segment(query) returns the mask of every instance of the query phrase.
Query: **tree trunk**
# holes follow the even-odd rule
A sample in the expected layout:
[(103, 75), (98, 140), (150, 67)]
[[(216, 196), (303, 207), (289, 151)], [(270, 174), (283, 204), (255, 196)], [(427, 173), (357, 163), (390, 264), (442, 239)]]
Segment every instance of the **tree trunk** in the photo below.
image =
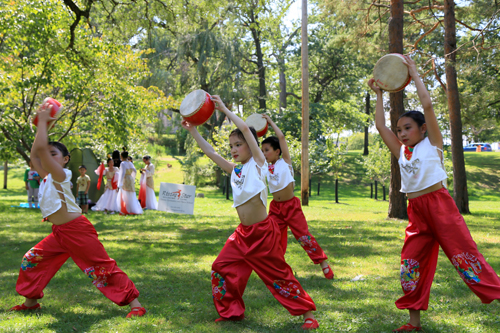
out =
[(308, 140), (309, 132), (309, 82), (308, 59), (308, 45), (307, 26), (308, 22), (307, 11), (307, 0), (302, 0), (302, 19), (301, 34), (302, 38), (301, 45), (302, 79), (302, 132), (301, 141), (302, 145), (301, 164), (301, 198), (303, 206), (308, 206), (308, 186), (310, 174), (309, 165), (309, 138)]
[(287, 107), (287, 98), (286, 87), (287, 85), (286, 78), (284, 70), (284, 64), (279, 64), (279, 84), (280, 88), (279, 101), (279, 108), (278, 112), (281, 116), (282, 113), (282, 109), (286, 109)]
[(7, 189), (8, 170), (8, 161), (5, 161), (4, 164), (4, 184), (3, 189)]
[[(367, 122), (364, 129), (364, 150), (363, 155), (367, 156), (369, 153), (368, 147), (369, 141), (369, 135), (368, 131), (369, 119), (367, 119)], [(365, 111), (368, 116), (370, 115), (370, 94), (371, 93), (367, 92), (365, 102)]]
[(335, 183), (335, 201), (336, 203), (340, 202), (338, 200), (338, 178), (336, 178)]
[[(257, 66), (259, 85), (259, 94), (258, 98), (259, 102), (259, 109), (266, 110), (266, 98), (267, 96), (266, 87), (265, 68), (263, 59), (264, 55), (262, 51), (261, 40), (261, 34), (259, 29), (255, 28), (251, 24), (251, 28), (250, 28), (255, 45), (256, 50), (255, 54), (257, 58)], [(255, 14), (253, 10), (251, 10), (251, 22), (257, 26), (258, 26), (258, 22), (256, 20)]]
[[(407, 219), (407, 208), (405, 193), (400, 192), (401, 180), (400, 170), (398, 160), (391, 154), (391, 179), (389, 191), (389, 207), (388, 216), (394, 218)], [(389, 53), (403, 53), (403, 0), (391, 0), (391, 18), (389, 24)], [(397, 121), (400, 115), (404, 113), (403, 95), (403, 91), (395, 93), (390, 93), (390, 108), (391, 128), (394, 133), (396, 133)]]
[(445, 10), (444, 22), (445, 28), (445, 41), (444, 45), (445, 61), (445, 69), (447, 85), (447, 95), (450, 123), (452, 146), (451, 144), (453, 168), (453, 198), (461, 214), (470, 214), (469, 207), (467, 185), (463, 150), (461, 113), (457, 80), (457, 75), (455, 67), (456, 55), (456, 31), (454, 7), (455, 3), (451, 0), (444, 0)]

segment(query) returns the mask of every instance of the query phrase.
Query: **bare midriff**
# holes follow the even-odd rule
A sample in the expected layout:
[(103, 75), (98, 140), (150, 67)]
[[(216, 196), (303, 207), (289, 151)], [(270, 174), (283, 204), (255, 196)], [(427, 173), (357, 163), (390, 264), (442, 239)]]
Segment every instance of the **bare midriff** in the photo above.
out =
[(267, 211), (260, 197), (260, 193), (259, 193), (243, 204), (237, 207), (236, 208), (239, 217), (242, 224), (246, 226), (249, 226), (262, 221), (267, 218)]
[(294, 193), (294, 182), (291, 182), (291, 183), (281, 190), (272, 193), (273, 197), (273, 201), (274, 200), (278, 202), (286, 201), (291, 199), (295, 196)]
[(81, 216), (82, 215), (81, 213), (71, 212), (67, 212), (65, 203), (62, 203), (62, 207), (56, 212), (52, 214), (47, 217), (48, 221), (55, 225), (61, 225), (71, 221)]
[[(47, 217), (48, 221), (55, 225), (61, 225), (71, 221), (81, 216), (82, 215), (81, 213), (73, 212), (69, 212), (68, 213), (66, 203), (62, 200), (64, 200), (64, 196), (62, 193), (58, 193), (60, 197), (61, 201), (61, 207), (59, 210), (52, 214)], [(54, 184), (54, 185), (58, 191), (62, 192), (62, 187), (58, 184)]]
[(410, 199), (416, 198), (425, 194), (427, 194), (438, 190), (444, 187), (442, 184), (442, 182), (439, 182), (423, 190), (416, 192), (407, 193), (407, 197)]

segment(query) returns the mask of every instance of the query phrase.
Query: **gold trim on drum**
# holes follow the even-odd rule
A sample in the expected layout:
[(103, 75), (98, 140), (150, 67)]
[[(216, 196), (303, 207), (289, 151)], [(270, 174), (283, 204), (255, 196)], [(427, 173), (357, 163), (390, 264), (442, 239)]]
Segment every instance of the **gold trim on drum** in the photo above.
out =
[(189, 95), (194, 93), (200, 91), (204, 92), (205, 95), (203, 96), (205, 97), (199, 106), (193, 111), (189, 114), (187, 115), (183, 115), (180, 110), (182, 106), (182, 101), (180, 107), (179, 112), (183, 118), (184, 117), (187, 118), (193, 115), (199, 111), (202, 108), (206, 101), (208, 93), (200, 88), (189, 93), (184, 99), (185, 100)]

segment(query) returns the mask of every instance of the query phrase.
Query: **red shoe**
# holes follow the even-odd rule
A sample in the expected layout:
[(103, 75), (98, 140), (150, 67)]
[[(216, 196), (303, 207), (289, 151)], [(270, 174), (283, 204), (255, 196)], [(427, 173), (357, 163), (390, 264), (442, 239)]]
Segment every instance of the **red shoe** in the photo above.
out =
[(326, 279), (334, 279), (334, 275), (333, 271), (329, 265), (328, 266), (322, 269)]
[(215, 320), (215, 322), (232, 321), (242, 321), (245, 317), (243, 313), (242, 315), (238, 316), (232, 316), (228, 318), (225, 318), (221, 317)]
[(422, 327), (414, 326), (409, 323), (406, 324), (397, 329), (393, 330), (393, 332), (409, 332), (418, 331), (422, 331)]
[(31, 307), (28, 307), (24, 305), (24, 302), (23, 304), (12, 307), (9, 311), (19, 311), (34, 310), (39, 309), (41, 307), (39, 303)]
[(316, 319), (311, 318), (307, 318), (301, 328), (304, 330), (313, 330), (319, 328), (319, 324)]
[(145, 315), (147, 311), (146, 310), (144, 307), (133, 307), (129, 313), (127, 314), (126, 318), (137, 317), (141, 317)]

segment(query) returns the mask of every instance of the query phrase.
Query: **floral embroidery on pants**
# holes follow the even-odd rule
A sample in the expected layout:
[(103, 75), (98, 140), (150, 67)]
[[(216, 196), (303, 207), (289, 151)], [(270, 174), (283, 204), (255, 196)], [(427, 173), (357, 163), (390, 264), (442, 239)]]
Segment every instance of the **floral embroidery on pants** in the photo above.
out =
[(405, 291), (410, 292), (415, 290), (417, 286), (418, 282), (420, 278), (419, 266), (419, 262), (413, 259), (401, 259), (401, 267), (400, 278), (402, 287)]
[(467, 253), (462, 253), (453, 256), (451, 260), (453, 264), (463, 280), (468, 284), (475, 284), (481, 281), (479, 276), (482, 271), (481, 263), (478, 260), (474, 255)]
[(277, 292), (281, 295), (287, 298), (290, 297), (294, 299), (298, 298), (300, 294), (300, 291), (298, 286), (292, 282), (288, 282), (283, 280), (275, 280), (273, 285)]
[(212, 292), (213, 296), (214, 299), (219, 301), (223, 298), (226, 293), (226, 282), (224, 278), (218, 273), (212, 270), (211, 273)]
[(100, 288), (108, 286), (107, 279), (110, 274), (106, 269), (105, 267), (96, 266), (92, 266), (85, 269), (84, 272), (87, 276), (93, 280), (92, 282), (96, 287)]
[(29, 270), (37, 266), (39, 262), (41, 262), (43, 258), (43, 249), (31, 248), (24, 256), (21, 265), (21, 269), (24, 271)]
[(318, 244), (315, 239), (310, 236), (306, 235), (299, 237), (298, 240), (299, 244), (302, 246), (307, 253), (311, 254), (317, 251)]

